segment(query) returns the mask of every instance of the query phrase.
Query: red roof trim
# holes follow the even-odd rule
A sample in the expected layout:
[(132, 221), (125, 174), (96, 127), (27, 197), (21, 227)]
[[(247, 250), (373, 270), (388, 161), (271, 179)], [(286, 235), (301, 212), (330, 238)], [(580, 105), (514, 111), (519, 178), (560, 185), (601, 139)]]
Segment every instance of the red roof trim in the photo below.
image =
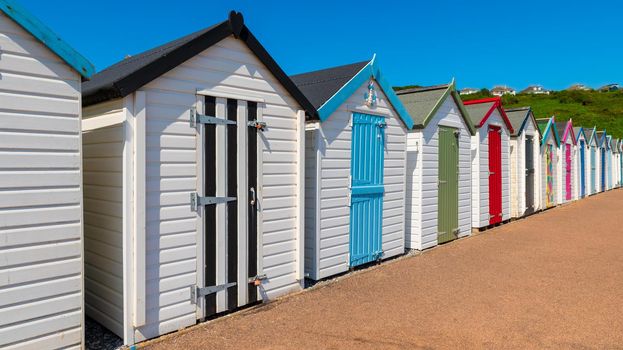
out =
[(478, 128), (482, 127), (493, 112), (497, 108), (508, 129), (511, 134), (514, 133), (514, 130), (507, 115), (502, 107), (501, 98), (499, 97), (493, 97), (491, 98), (487, 98), (475, 100), (467, 101), (464, 102), (464, 105), (468, 105), (494, 102), (490, 110), (487, 112), (478, 125)]
[(569, 120), (568, 120), (566, 125), (564, 135), (562, 139), (564, 143), (566, 143), (567, 137), (569, 134), (570, 132), (572, 136), (572, 141), (573, 145), (577, 145), (576, 139), (572, 124), (572, 119), (571, 119)]

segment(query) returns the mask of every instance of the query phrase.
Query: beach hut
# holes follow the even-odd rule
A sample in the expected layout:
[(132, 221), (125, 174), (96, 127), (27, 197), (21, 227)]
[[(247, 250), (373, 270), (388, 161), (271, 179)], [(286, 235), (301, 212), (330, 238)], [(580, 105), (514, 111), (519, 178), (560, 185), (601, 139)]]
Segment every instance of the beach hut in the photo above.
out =
[(584, 127), (574, 127), (574, 131), (576, 139), (576, 145), (577, 149), (575, 167), (575, 198), (578, 199), (588, 196), (590, 193), (589, 186), (590, 188), (590, 151), (588, 139), (586, 135)]
[(479, 229), (485, 228), (490, 225), (497, 224), (510, 219), (510, 198), (511, 194), (510, 183), (510, 136), (514, 130), (503, 108), (499, 97), (489, 98), (464, 102), (473, 124), (476, 128), (476, 135), (472, 137), (471, 147), (472, 171), (472, 228)]
[(82, 272), (83, 246), (80, 120), (81, 81), (88, 78), (95, 70), (90, 63), (18, 3), (8, 0), (1, 0), (0, 5), (0, 132), (0, 251), (0, 349), (24, 348), (41, 349), (64, 348), (80, 348), (83, 343), (83, 283)]
[(83, 84), (84, 121), (85, 247), (86, 298), (85, 307), (88, 315), (131, 344), (192, 325), (200, 320), (303, 288), (304, 131), (306, 118), (316, 118), (315, 109), (245, 25), (241, 14), (232, 11), (226, 21), (128, 58), (96, 74), (90, 82)]
[(595, 135), (597, 143), (599, 162), (598, 174), (599, 178), (599, 192), (603, 192), (607, 190), (607, 154), (608, 150), (607, 135), (605, 130), (603, 131), (596, 131)]
[(421, 250), (471, 234), (471, 169), (470, 148), (471, 136), (475, 134), (475, 130), (464, 107), (453, 82), (449, 84), (403, 90), (396, 92), (414, 122), (414, 128), (408, 132), (407, 140), (406, 248)]
[(513, 133), (511, 134), (510, 145), (511, 185), (511, 217), (516, 218), (532, 214), (540, 208), (540, 168), (541, 164), (539, 155), (541, 135), (536, 123), (536, 120), (530, 107), (522, 107), (511, 109), (504, 109), (513, 127)]
[(599, 179), (599, 161), (600, 161), (598, 144), (596, 134), (596, 127), (591, 128), (584, 128), (584, 132), (586, 136), (588, 144), (589, 154), (588, 158), (590, 167), (588, 177), (588, 194), (590, 195), (598, 193), (600, 188)]
[(296, 75), (291, 78), (318, 110), (319, 122), (308, 122), (306, 136), (306, 173), (305, 186), (306, 192), (305, 271), (308, 278), (318, 280), (346, 271), (354, 267), (405, 253), (405, 242), (406, 134), (414, 123), (382, 74), (378, 60), (365, 61)]
[(554, 117), (537, 119), (537, 123), (542, 135), (540, 151), (540, 157), (542, 164), (541, 179), (541, 189), (542, 197), (541, 208), (546, 209), (556, 206), (558, 203), (558, 184), (560, 180), (558, 163), (560, 162), (559, 157), (560, 140)]
[(619, 172), (620, 170), (619, 166), (620, 150), (619, 148), (620, 144), (619, 139), (613, 137), (611, 142), (612, 148), (612, 184), (613, 188), (617, 188), (621, 185), (619, 180), (620, 178)]
[(566, 121), (555, 121), (557, 130), (560, 136), (559, 159), (561, 160), (558, 164), (559, 177), (558, 198), (558, 203), (563, 204), (574, 199), (574, 170), (576, 138), (575, 137), (573, 127), (572, 120)]
[(613, 175), (613, 168), (614, 150), (614, 146), (613, 139), (611, 135), (606, 135), (606, 145), (607, 143), (606, 152), (606, 178), (607, 178), (606, 182), (607, 190), (610, 190), (614, 188)]

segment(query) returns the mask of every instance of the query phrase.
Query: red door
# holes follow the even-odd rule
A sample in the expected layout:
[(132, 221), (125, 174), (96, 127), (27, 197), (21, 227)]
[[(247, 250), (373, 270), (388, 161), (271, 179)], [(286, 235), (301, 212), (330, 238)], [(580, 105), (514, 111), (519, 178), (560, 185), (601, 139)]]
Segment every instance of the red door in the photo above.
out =
[(488, 134), (489, 142), (489, 204), (490, 224), (500, 223), (502, 220), (502, 168), (501, 145), (501, 131), (499, 127), (490, 126)]

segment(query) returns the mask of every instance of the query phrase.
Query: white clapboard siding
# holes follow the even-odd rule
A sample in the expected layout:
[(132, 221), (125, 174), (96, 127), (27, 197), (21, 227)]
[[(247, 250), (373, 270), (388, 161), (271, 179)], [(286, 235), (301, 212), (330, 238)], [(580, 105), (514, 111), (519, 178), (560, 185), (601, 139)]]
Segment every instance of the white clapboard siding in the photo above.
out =
[(436, 112), (429, 124), (422, 130), (414, 130), (409, 132), (407, 138), (407, 173), (406, 220), (407, 224), (406, 248), (422, 250), (437, 245), (438, 231), (438, 193), (439, 151), (438, 147), (439, 133), (439, 125), (455, 128), (459, 130), (459, 192), (458, 201), (459, 232), (458, 237), (463, 237), (471, 233), (471, 168), (470, 149), (471, 137), (470, 132), (453, 98), (448, 97)]
[(317, 182), (318, 178), (316, 174), (318, 169), (317, 166), (317, 146), (318, 134), (316, 130), (306, 131), (305, 150), (305, 239), (304, 260), (305, 272), (308, 277), (313, 279), (317, 279), (315, 266), (317, 265), (317, 247), (316, 242), (318, 238), (316, 230), (316, 221), (318, 217), (316, 214), (317, 208), (316, 202), (317, 198)]
[(264, 148), (260, 155), (263, 165), (263, 186), (260, 190), (262, 211), (259, 242), (261, 242), (259, 264), (268, 278), (263, 287), (267, 297), (272, 298), (301, 288), (301, 282), (297, 278), (297, 224), (298, 206), (296, 181), (298, 177), (297, 150), (298, 137), (296, 112), (300, 107), (250, 50), (240, 41), (230, 37), (211, 47), (143, 87), (146, 99), (146, 236), (147, 234), (145, 324), (135, 329), (135, 341), (151, 338), (195, 324), (197, 308), (190, 303), (189, 287), (197, 285), (197, 230), (202, 221), (189, 209), (188, 194), (197, 190), (199, 169), (202, 165), (197, 163), (197, 133), (189, 124), (189, 108), (195, 104), (197, 89), (217, 91), (221, 94), (231, 93), (235, 96), (250, 96), (262, 98), (262, 116), (268, 127), (257, 140)]
[(123, 189), (122, 185), (123, 177), (123, 149), (125, 128), (122, 123), (112, 126), (83, 133), (84, 212), (85, 280), (85, 307), (87, 315), (118, 335), (123, 338), (123, 252), (122, 239), (123, 211), (122, 203)]
[(369, 111), (370, 114), (386, 116), (387, 120), (385, 155), (385, 169), (384, 178), (385, 190), (383, 206), (382, 245), (384, 259), (404, 253), (405, 198), (406, 154), (406, 128), (390, 104), (382, 91), (378, 91), (378, 106), (371, 110), (362, 105), (367, 83), (365, 83), (350, 97), (325, 121), (321, 123), (318, 131), (318, 163), (317, 198), (316, 202), (318, 206), (314, 212), (318, 216), (315, 229), (316, 241), (316, 261), (306, 268), (310, 273), (311, 278), (322, 279), (348, 270), (350, 209), (348, 203), (349, 180), (351, 161), (351, 144), (352, 132), (350, 124), (353, 106), (357, 107), (358, 111)]
[(497, 108), (489, 117), (483, 126), (479, 128), (476, 136), (472, 137), (472, 228), (479, 228), (488, 226), (490, 221), (489, 214), (489, 143), (488, 133), (489, 125), (501, 126), (502, 190), (502, 221), (510, 219), (510, 135)]
[(81, 144), (80, 125), (80, 75), (42, 44), (0, 11), (0, 251), (0, 349), (35, 348), (39, 349), (80, 347), (82, 343), (82, 209), (82, 198), (80, 151)]

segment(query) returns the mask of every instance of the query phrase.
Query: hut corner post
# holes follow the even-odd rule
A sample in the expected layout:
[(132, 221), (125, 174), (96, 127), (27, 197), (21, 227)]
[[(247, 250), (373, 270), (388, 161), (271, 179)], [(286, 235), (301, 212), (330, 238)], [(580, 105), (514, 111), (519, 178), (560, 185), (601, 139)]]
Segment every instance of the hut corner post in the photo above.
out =
[(297, 279), (302, 289), (304, 286), (304, 271), (305, 251), (304, 247), (305, 237), (305, 156), (305, 132), (306, 126), (305, 111), (299, 110), (297, 113), (297, 122), (298, 140), (297, 144), (298, 166), (297, 193), (298, 197), (297, 228), (297, 275)]

